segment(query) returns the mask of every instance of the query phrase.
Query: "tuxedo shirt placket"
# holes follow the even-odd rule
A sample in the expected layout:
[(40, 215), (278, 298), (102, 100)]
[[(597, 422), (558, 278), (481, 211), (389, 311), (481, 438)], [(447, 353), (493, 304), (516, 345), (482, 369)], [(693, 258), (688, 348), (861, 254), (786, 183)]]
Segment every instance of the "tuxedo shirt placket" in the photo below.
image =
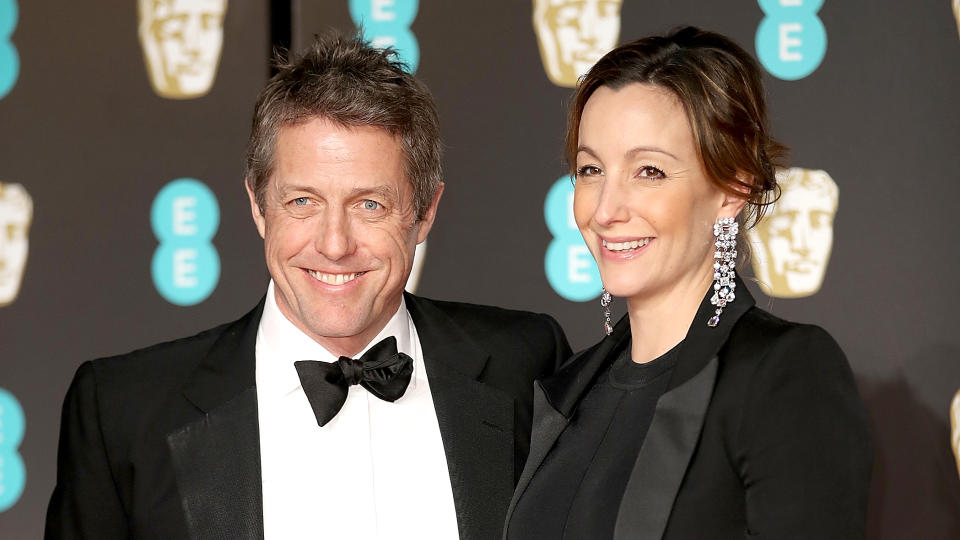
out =
[(338, 359), (294, 326), (278, 310), (271, 281), (257, 337), (257, 390), (259, 415), (265, 540), (295, 538), (356, 538), (360, 539), (437, 537), (456, 538), (457, 524), (442, 443), (415, 327), (403, 303), (381, 333), (356, 356), (389, 335), (397, 337), (398, 349), (414, 358), (414, 373), (405, 395), (393, 403), (383, 402), (358, 385), (351, 386), (344, 407), (325, 427), (318, 426), (292, 362), (306, 359), (332, 362)]

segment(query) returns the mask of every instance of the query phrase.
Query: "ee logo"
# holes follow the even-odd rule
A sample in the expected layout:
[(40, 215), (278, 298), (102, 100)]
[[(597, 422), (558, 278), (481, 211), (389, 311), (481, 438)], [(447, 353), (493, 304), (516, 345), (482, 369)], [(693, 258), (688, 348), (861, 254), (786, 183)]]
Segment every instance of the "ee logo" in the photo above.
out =
[(14, 86), (18, 78), (19, 72), (19, 54), (10, 39), (18, 22), (18, 7), (15, 0), (0, 0), (0, 99), (4, 98)]
[(574, 189), (570, 177), (565, 175), (558, 179), (549, 190), (544, 205), (544, 213), (547, 226), (554, 238), (549, 245), (545, 257), (545, 271), (548, 281), (555, 292), (565, 299), (578, 302), (588, 301), (598, 296), (602, 290), (602, 284), (597, 266), (578, 229), (573, 214), (573, 199)]
[(415, 36), (410, 28), (418, 12), (419, 0), (349, 0), (349, 9), (351, 17), (356, 26), (362, 29), (365, 38), (376, 48), (392, 47), (397, 50), (400, 60), (408, 65), (410, 73), (416, 73), (419, 61), (419, 46)]
[(25, 427), (25, 420), (22, 408), (14, 396), (9, 392), (0, 387), (0, 514), (14, 505), (23, 493), (26, 479), (26, 472), (22, 458), (17, 451), (23, 438)]
[(151, 212), (151, 223), (153, 231), (160, 244), (154, 254), (151, 265), (152, 277), (157, 291), (168, 301), (179, 306), (188, 306), (200, 303), (210, 295), (216, 286), (220, 276), (220, 262), (218, 254), (211, 242), (219, 226), (219, 206), (213, 193), (203, 182), (188, 178), (180, 178), (169, 183), (160, 190), (153, 202)]
[(758, 27), (755, 42), (758, 58), (768, 72), (781, 79), (791, 81), (801, 79), (809, 75), (818, 68), (826, 53), (827, 41), (826, 31), (821, 20), (817, 17), (817, 13), (825, 0), (758, 0), (760, 6), (766, 15)]

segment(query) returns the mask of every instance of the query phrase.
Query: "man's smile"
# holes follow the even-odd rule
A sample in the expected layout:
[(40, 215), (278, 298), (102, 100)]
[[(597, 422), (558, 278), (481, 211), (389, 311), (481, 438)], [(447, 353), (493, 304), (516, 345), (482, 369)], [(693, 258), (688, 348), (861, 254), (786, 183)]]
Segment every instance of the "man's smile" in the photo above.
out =
[(313, 270), (306, 270), (309, 275), (320, 282), (331, 285), (343, 285), (351, 282), (366, 273), (365, 271), (348, 273), (330, 273)]

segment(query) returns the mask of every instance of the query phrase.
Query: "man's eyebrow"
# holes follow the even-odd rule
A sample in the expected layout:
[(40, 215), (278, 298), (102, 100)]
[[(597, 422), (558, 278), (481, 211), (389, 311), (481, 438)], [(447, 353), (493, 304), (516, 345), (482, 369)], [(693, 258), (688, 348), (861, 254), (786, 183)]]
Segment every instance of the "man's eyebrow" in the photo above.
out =
[(379, 186), (367, 187), (356, 187), (352, 189), (350, 193), (351, 197), (354, 197), (373, 194), (392, 201), (396, 200), (396, 189), (388, 185), (377, 185)]

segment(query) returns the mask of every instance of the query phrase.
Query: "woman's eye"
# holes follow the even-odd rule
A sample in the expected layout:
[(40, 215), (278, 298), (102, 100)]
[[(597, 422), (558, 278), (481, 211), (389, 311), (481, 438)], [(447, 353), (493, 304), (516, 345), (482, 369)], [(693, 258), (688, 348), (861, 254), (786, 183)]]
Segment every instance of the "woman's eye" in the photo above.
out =
[(585, 166), (581, 167), (577, 170), (577, 177), (596, 176), (601, 175), (602, 171), (598, 167), (590, 165)]
[(644, 166), (639, 170), (638, 175), (644, 178), (656, 179), (665, 178), (665, 174), (661, 170), (656, 167), (652, 166)]
[(363, 209), (372, 211), (379, 209), (381, 205), (377, 202), (372, 200), (364, 200), (363, 203)]

